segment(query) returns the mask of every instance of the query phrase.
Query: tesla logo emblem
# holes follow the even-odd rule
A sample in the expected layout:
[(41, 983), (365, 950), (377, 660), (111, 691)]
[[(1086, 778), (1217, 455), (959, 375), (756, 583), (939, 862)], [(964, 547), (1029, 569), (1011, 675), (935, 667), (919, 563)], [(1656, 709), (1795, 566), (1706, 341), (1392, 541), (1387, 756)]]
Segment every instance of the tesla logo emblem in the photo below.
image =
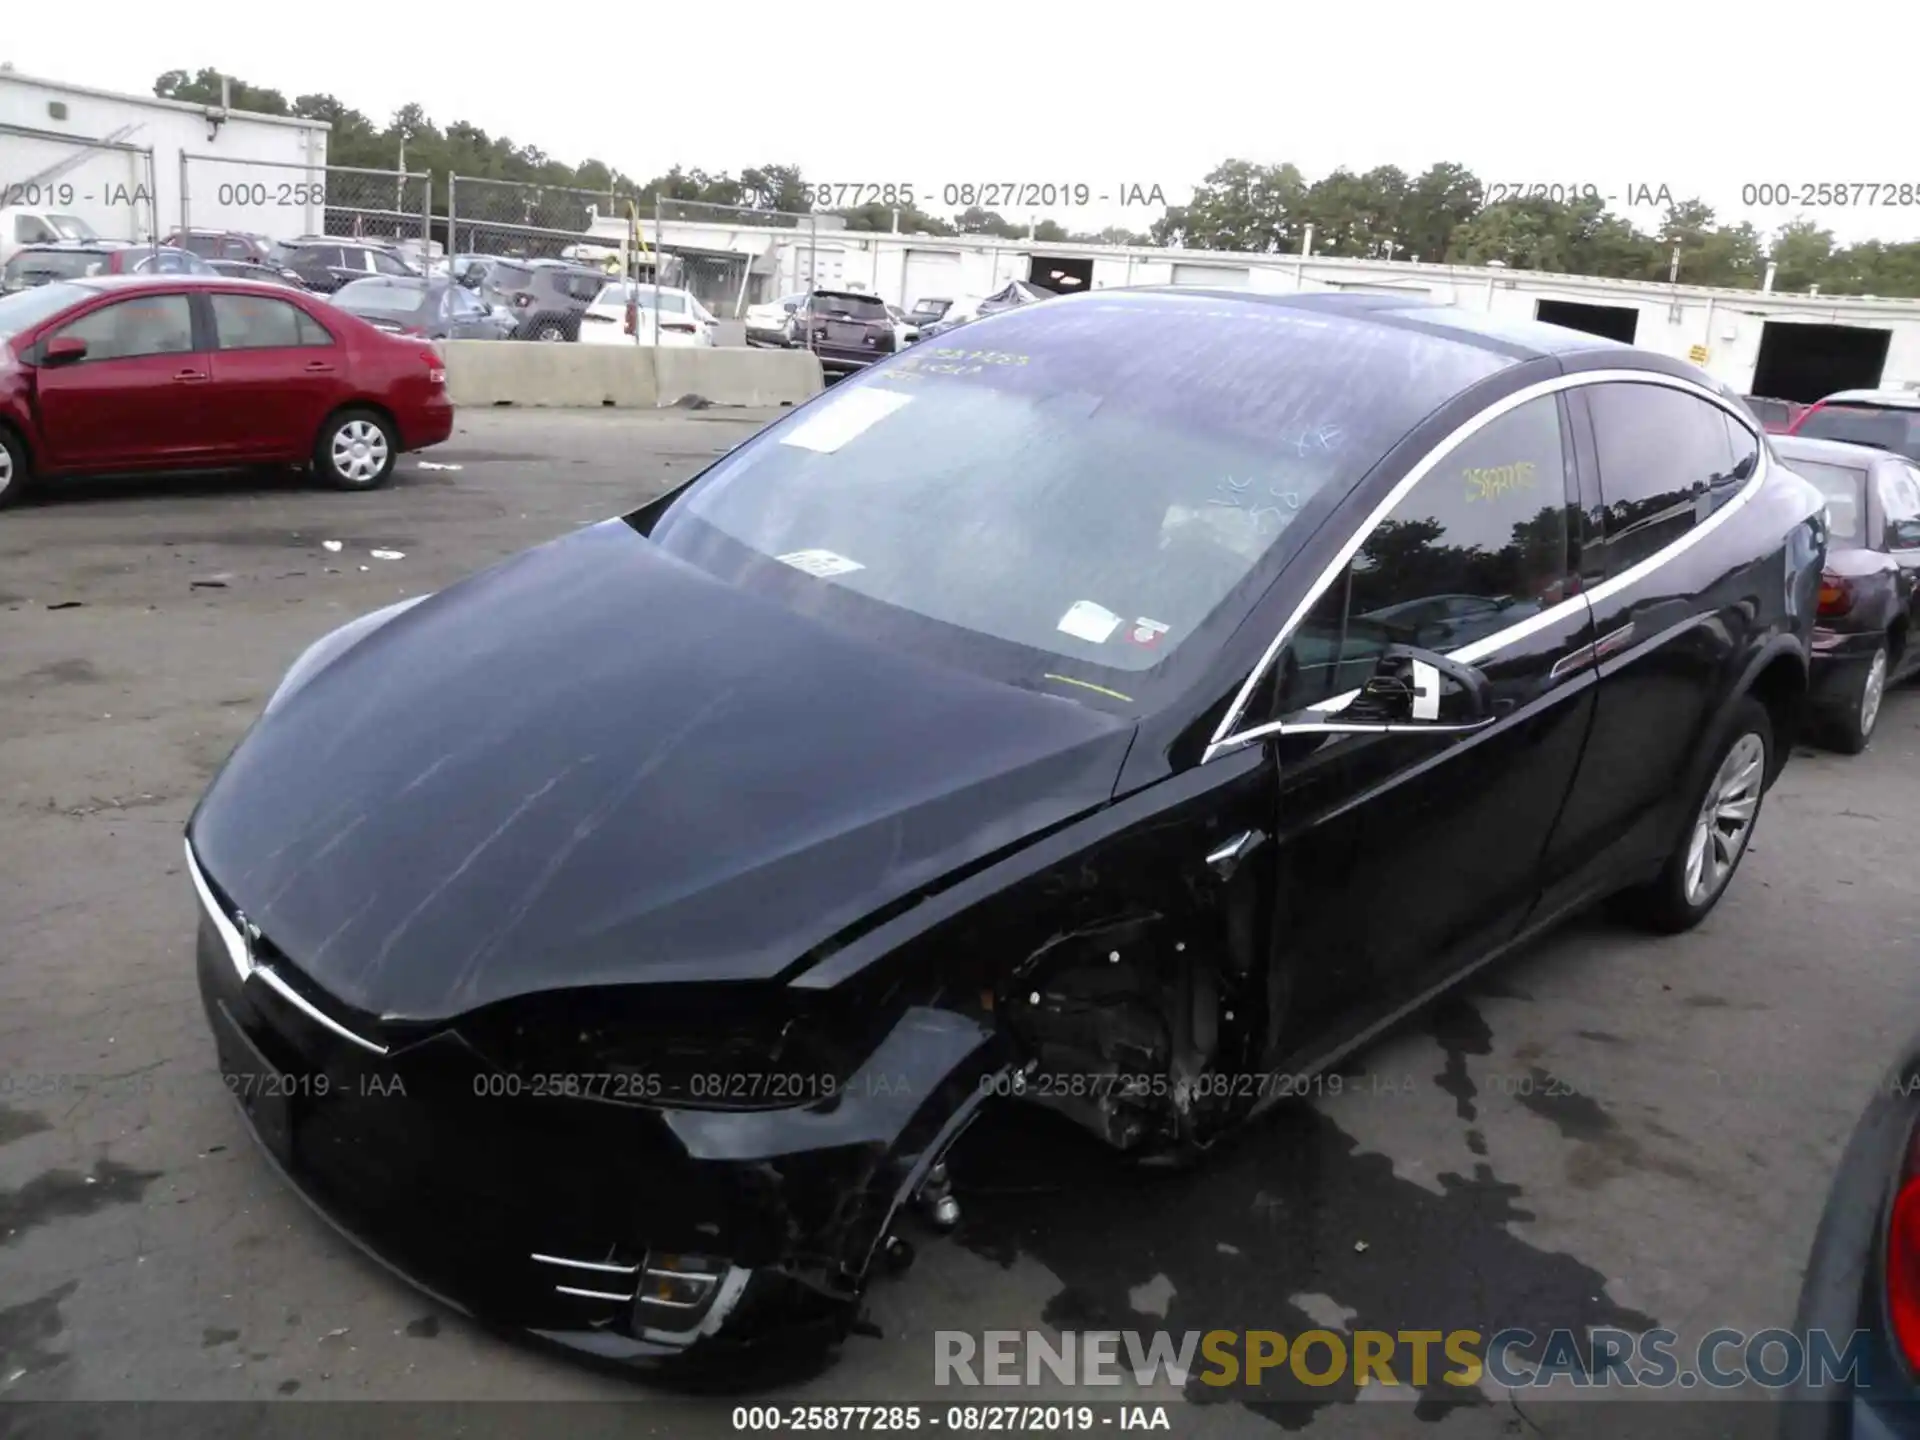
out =
[(235, 922), (241, 938), (244, 954), (248, 969), (254, 968), (257, 962), (257, 946), (262, 938), (262, 932), (242, 912), (236, 911)]

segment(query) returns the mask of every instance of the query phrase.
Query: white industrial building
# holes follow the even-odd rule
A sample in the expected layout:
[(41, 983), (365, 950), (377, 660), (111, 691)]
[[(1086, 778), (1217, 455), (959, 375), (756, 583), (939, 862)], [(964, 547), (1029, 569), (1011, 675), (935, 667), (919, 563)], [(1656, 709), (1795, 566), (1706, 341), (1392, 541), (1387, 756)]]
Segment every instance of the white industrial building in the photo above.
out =
[(171, 233), (181, 222), (183, 177), (190, 190), (191, 225), (287, 235), (323, 228), (325, 191), (315, 204), (312, 182), (324, 180), (329, 126), (325, 123), (81, 87), (0, 68), (0, 201), (80, 215), (104, 238), (146, 239)]
[[(1603, 279), (1499, 268), (1286, 255), (853, 232), (824, 217), (811, 232), (667, 220), (659, 238), (668, 251), (740, 258), (733, 283), (749, 302), (806, 288), (810, 274), (819, 285), (861, 287), (907, 309), (926, 297), (984, 296), (1018, 278), (1065, 293), (1122, 286), (1187, 285), (1275, 292), (1352, 291), (1416, 296), (1522, 319), (1539, 319), (1607, 335), (1696, 363), (1739, 392), (1808, 401), (1840, 389), (1920, 382), (1920, 300), (1827, 296)], [(612, 236), (616, 224), (603, 221), (597, 227)]]

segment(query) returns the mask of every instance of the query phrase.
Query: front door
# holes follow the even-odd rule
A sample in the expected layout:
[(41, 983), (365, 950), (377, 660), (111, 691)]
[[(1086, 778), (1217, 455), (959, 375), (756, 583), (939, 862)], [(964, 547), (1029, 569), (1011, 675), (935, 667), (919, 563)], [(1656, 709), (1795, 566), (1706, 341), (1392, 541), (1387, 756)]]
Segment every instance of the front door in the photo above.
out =
[(34, 387), (49, 470), (98, 470), (205, 464), (215, 452), (209, 429), (210, 356), (197, 341), (187, 294), (143, 293), (96, 307), (41, 340), (63, 337), (82, 339), (88, 348), (83, 358), (37, 367)]
[[(1580, 662), (1592, 640), (1591, 617), (1573, 582), (1569, 426), (1560, 398), (1551, 393), (1525, 400), (1442, 452), (1339, 570), (1279, 657), (1274, 714), (1289, 726), (1270, 740), (1282, 777), (1282, 806), (1300, 805), (1290, 789), (1310, 782), (1322, 847), (1351, 867), (1341, 886), (1352, 900), (1340, 923), (1300, 932), (1290, 925), (1286, 895), (1306, 893), (1282, 875), (1274, 960), (1291, 976), (1290, 1038), (1349, 1029), (1407, 1002), (1515, 936), (1535, 897), (1539, 854), (1556, 819), (1585, 743), (1593, 702), (1593, 681)], [(1470, 734), (1325, 734), (1291, 727), (1335, 723), (1388, 645), (1414, 646), (1472, 664), (1488, 678), (1496, 719)]]

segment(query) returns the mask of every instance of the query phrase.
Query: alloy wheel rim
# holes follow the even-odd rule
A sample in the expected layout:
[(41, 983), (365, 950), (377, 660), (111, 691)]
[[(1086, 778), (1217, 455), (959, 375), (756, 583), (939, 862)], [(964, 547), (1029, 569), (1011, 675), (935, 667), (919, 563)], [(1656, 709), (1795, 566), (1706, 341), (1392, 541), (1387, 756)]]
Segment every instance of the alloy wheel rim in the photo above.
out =
[(1714, 897), (1726, 884), (1743, 853), (1759, 809), (1767, 746), (1757, 733), (1742, 734), (1728, 752), (1707, 791), (1690, 839), (1685, 872), (1685, 893), (1688, 904), (1698, 907)]
[(0, 445), (0, 493), (4, 493), (12, 484), (14, 477), (14, 466), (12, 454), (4, 445)]
[(387, 440), (377, 425), (364, 420), (353, 420), (339, 427), (334, 435), (331, 447), (332, 462), (337, 472), (345, 478), (356, 481), (368, 481), (377, 477), (386, 464), (388, 453)]
[(1888, 665), (1886, 651), (1880, 650), (1875, 654), (1865, 681), (1859, 710), (1859, 730), (1863, 737), (1871, 734), (1883, 699)]

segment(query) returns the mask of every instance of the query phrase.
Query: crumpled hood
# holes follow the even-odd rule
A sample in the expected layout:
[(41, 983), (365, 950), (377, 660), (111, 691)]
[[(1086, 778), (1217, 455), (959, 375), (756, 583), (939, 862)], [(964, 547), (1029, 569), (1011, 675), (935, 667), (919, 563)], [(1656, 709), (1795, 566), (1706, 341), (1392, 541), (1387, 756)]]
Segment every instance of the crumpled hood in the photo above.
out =
[(334, 658), (255, 726), (214, 780), (189, 826), (202, 869), (292, 962), (340, 1000), (372, 1015), (434, 1020), (528, 991), (586, 984), (771, 978), (844, 927), (955, 868), (1108, 801), (1134, 726), (1074, 702), (1005, 686), (861, 642), (671, 559), (623, 523), (612, 520), (526, 553), (408, 609)]

